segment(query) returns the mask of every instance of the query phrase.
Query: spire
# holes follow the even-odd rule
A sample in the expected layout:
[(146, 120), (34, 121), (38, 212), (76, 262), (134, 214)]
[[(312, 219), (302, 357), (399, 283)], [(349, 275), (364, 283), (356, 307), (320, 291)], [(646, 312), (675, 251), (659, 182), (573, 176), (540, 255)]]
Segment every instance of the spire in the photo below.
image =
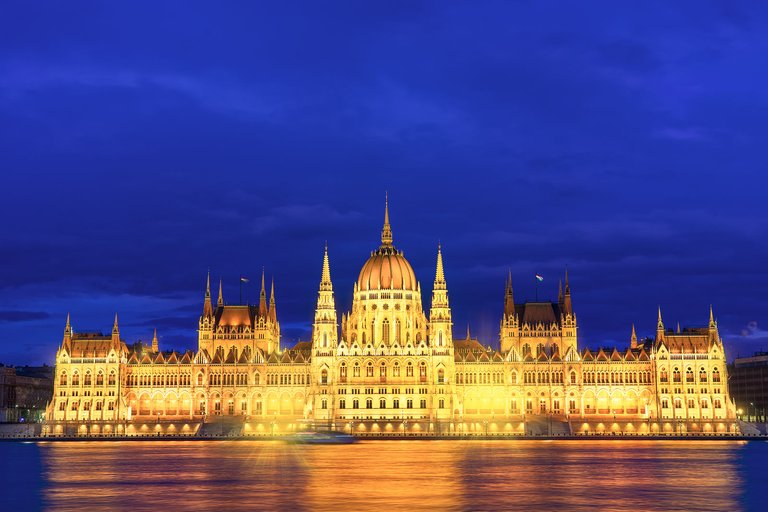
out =
[(442, 245), (438, 244), (438, 248), (435, 280), (433, 289), (446, 290), (446, 283), (444, 273), (443, 261), (441, 251), (441, 246)]
[(321, 276), (320, 291), (332, 291), (332, 284), (331, 280), (328, 253), (328, 247), (326, 241), (324, 252), (322, 271)]
[(713, 309), (712, 305), (710, 305), (709, 312), (709, 328), (716, 328), (717, 325), (713, 314)]
[(269, 317), (272, 322), (276, 324), (276, 306), (275, 297), (274, 280), (273, 276), (271, 283), (271, 287), (269, 305)]
[(385, 193), (385, 206), (384, 225), (381, 234), (381, 239), (382, 245), (387, 246), (391, 246), (393, 240), (389, 217), (388, 202), (388, 193)]
[(220, 277), (217, 305), (220, 306), (224, 306), (223, 289), (223, 283), (221, 278)]
[(207, 317), (212, 316), (211, 292), (210, 289), (210, 269), (207, 274), (206, 286), (206, 290), (204, 300), (204, 307), (203, 316)]
[(657, 329), (663, 330), (664, 328), (660, 306), (658, 308), (658, 314)]
[(63, 342), (66, 342), (71, 341), (72, 332), (70, 320), (70, 315), (68, 311), (66, 322), (63, 339)]
[(468, 321), (467, 326), (467, 335), (466, 339), (469, 340), (471, 339), (470, 324)]
[(259, 305), (259, 317), (266, 317), (268, 313), (267, 306), (267, 300), (265, 284), (265, 271), (263, 267), (262, 271), (261, 284), (260, 298)]
[(559, 281), (558, 296), (558, 302), (561, 303), (563, 302), (563, 295), (562, 280)]
[(118, 316), (116, 312), (115, 316), (112, 333), (112, 340), (115, 341), (119, 341)]
[(634, 349), (635, 348), (637, 347), (637, 337), (634, 322), (632, 325), (631, 338), (630, 343), (630, 347)]
[(513, 291), (512, 281), (511, 270), (508, 270), (507, 282), (506, 283), (505, 297), (504, 310), (505, 316), (511, 315), (515, 313)]
[(565, 273), (565, 285), (563, 302), (565, 313), (569, 314), (573, 312), (572, 305), (570, 288), (569, 281), (568, 270), (566, 266)]
[(159, 352), (158, 340), (157, 335), (157, 330), (155, 327), (152, 340), (152, 352), (156, 353)]
[(681, 333), (681, 330), (679, 321), (678, 320), (676, 327), (676, 333), (679, 334)]

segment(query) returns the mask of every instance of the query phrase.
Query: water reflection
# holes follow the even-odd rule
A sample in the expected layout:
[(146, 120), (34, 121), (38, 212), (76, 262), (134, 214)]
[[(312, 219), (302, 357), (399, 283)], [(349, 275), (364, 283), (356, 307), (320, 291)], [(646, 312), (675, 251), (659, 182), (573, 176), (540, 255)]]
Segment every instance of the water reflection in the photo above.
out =
[(39, 445), (43, 464), (43, 505), (53, 510), (158, 510), (164, 508), (191, 510), (229, 509), (234, 510), (367, 510), (374, 509), (507, 510), (511, 509), (640, 510), (736, 510), (741, 507), (744, 490), (740, 454), (747, 445), (741, 442), (617, 441), (374, 441), (342, 446), (299, 446), (270, 441), (236, 442), (129, 442), (51, 443)]

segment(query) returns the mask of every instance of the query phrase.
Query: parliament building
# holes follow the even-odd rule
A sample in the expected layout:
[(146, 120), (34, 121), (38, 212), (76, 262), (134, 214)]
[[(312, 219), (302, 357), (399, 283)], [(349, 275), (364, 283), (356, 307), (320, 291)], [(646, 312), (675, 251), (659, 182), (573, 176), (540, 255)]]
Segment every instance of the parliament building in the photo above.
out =
[(511, 276), (507, 280), (501, 311), (498, 351), (470, 336), (455, 339), (442, 254), (439, 246), (429, 311), (423, 306), (421, 286), (410, 263), (394, 245), (387, 206), (380, 244), (364, 264), (354, 285), (351, 311), (337, 315), (327, 246), (323, 258), (311, 339), (283, 349), (273, 287), (268, 299), (263, 275), (258, 305), (226, 304), (220, 282), (217, 300), (213, 301), (209, 274), (198, 329), (198, 345), (193, 352), (162, 351), (155, 335), (151, 344), (127, 344), (121, 339), (117, 315), (110, 335), (74, 331), (68, 318), (56, 358), (54, 395), (47, 408), (44, 435), (278, 435), (309, 428), (336, 429), (361, 434), (508, 435), (737, 433), (735, 406), (728, 394), (725, 351), (710, 307), (708, 324), (702, 327), (666, 329), (659, 311), (655, 338), (638, 340), (633, 327), (628, 347), (594, 350), (578, 348), (578, 324), (567, 273), (556, 302), (515, 302)]

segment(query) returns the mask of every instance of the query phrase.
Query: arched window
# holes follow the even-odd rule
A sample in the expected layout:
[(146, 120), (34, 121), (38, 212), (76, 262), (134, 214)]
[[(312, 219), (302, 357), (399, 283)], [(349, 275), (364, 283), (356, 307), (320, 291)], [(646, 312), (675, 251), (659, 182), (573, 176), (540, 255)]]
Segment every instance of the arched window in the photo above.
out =
[(87, 386), (91, 386), (91, 376), (90, 372), (86, 372), (84, 379), (84, 385)]
[(327, 369), (323, 369), (321, 373), (321, 384), (323, 385), (327, 385), (328, 381), (328, 373)]
[(526, 355), (531, 353), (531, 348), (529, 344), (527, 343), (523, 345), (523, 347), (522, 354), (524, 358)]
[(355, 362), (354, 364), (353, 371), (353, 376), (356, 377), (360, 377), (360, 367), (359, 362)]
[(438, 381), (437, 379), (438, 384), (443, 384), (445, 381), (445, 373), (444, 369), (440, 368), (438, 371)]
[(660, 373), (660, 382), (665, 383), (667, 383), (669, 379), (668, 378), (668, 373), (666, 369), (662, 369)]
[[(716, 368), (714, 368), (712, 378), (713, 382), (718, 383), (720, 382), (720, 373), (718, 369)], [(74, 376), (73, 379), (74, 381)]]
[(347, 378), (347, 368), (345, 363), (342, 363), (339, 369), (339, 372), (340, 382), (346, 382)]
[(700, 382), (705, 383), (707, 382), (707, 373), (704, 367), (701, 367), (700, 370)]
[(366, 370), (367, 377), (373, 377), (373, 367), (372, 362), (368, 362)]
[(443, 332), (441, 331), (439, 331), (438, 336), (438, 346), (442, 347), (443, 345)]
[(72, 385), (74, 386), (78, 386), (79, 384), (79, 374), (76, 372), (74, 372), (72, 378)]
[(510, 383), (513, 384), (517, 384), (517, 373), (514, 371), (512, 371), (510, 375)]
[(323, 333), (323, 347), (327, 347), (328, 345), (327, 333)]
[(691, 367), (688, 367), (686, 370), (686, 382), (689, 383), (693, 383), (694, 381), (694, 375), (693, 371)]
[(66, 372), (62, 372), (60, 375), (60, 386), (66, 386), (67, 384), (67, 376)]
[(680, 368), (675, 367), (673, 370), (673, 382), (678, 383), (682, 382), (681, 381), (681, 373), (679, 369)]
[(102, 372), (100, 372), (97, 374), (96, 381), (96, 385), (99, 386), (103, 386), (104, 382), (104, 377)]
[(393, 377), (400, 377), (400, 369), (399, 362), (396, 361), (393, 366)]
[(201, 373), (199, 373), (197, 377), (197, 384), (198, 386), (202, 386), (203, 384), (203, 374)]
[(114, 386), (116, 382), (116, 377), (114, 371), (111, 371), (108, 377), (108, 385), (110, 386)]
[(420, 381), (422, 382), (426, 382), (427, 375), (425, 362), (422, 361), (420, 364)]
[(395, 321), (395, 340), (396, 342), (400, 342), (402, 338), (401, 327), (401, 322), (398, 318)]
[(386, 382), (386, 378), (387, 374), (386, 370), (386, 366), (384, 362), (382, 362), (380, 368), (380, 382)]
[(413, 377), (414, 373), (413, 372), (413, 363), (409, 361), (407, 364), (406, 375), (408, 377)]
[(257, 385), (261, 385), (260, 378), (260, 374), (258, 371), (254, 373), (254, 384)]
[(386, 344), (390, 343), (389, 342), (390, 328), (389, 330), (390, 325), (388, 319), (384, 319), (382, 323), (382, 341)]
[(577, 377), (575, 371), (571, 371), (570, 376), (570, 383), (572, 384), (576, 384), (577, 380), (576, 382)]

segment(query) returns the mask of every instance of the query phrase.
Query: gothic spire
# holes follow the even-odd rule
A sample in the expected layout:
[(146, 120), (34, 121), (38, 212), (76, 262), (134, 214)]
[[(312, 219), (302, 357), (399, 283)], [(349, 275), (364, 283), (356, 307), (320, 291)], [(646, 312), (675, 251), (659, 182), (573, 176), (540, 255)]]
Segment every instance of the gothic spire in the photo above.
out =
[(157, 334), (157, 330), (155, 327), (152, 340), (152, 352), (156, 353), (160, 350), (159, 349)]
[(262, 271), (261, 282), (261, 286), (259, 306), (259, 317), (266, 317), (268, 312), (267, 307), (267, 298), (265, 284), (265, 271), (263, 267)]
[(65, 335), (71, 335), (72, 329), (71, 331), (70, 314), (68, 311), (67, 315), (65, 329)]
[(712, 305), (710, 305), (709, 312), (709, 326), (710, 328), (714, 328), (717, 326), (716, 322), (714, 318)]
[(276, 308), (275, 295), (274, 280), (273, 276), (271, 283), (271, 287), (269, 305), (269, 317), (272, 322), (276, 322)]
[(219, 306), (223, 306), (224, 304), (223, 291), (223, 281), (220, 277), (217, 305)]
[(441, 251), (441, 246), (442, 245), (438, 244), (438, 248), (436, 269), (436, 273), (433, 290), (434, 289), (446, 290), (446, 283), (444, 273), (443, 261)]
[(511, 270), (508, 270), (508, 274), (507, 278), (505, 294), (504, 310), (505, 316), (511, 315), (515, 313), (513, 291), (512, 278), (511, 274)]
[(113, 334), (119, 332), (118, 325), (118, 315), (116, 312), (113, 327)]
[(389, 217), (388, 202), (388, 193), (385, 193), (385, 206), (384, 225), (381, 234), (381, 239), (382, 245), (387, 246), (391, 246), (393, 239), (390, 223)]
[(330, 274), (330, 270), (328, 254), (328, 247), (326, 242), (324, 253), (320, 287), (320, 291), (332, 291), (332, 283)]
[(562, 280), (559, 281), (558, 296), (558, 302), (561, 303), (563, 302), (563, 295)]
[(206, 286), (206, 290), (204, 300), (204, 308), (203, 315), (207, 317), (212, 315), (211, 293), (210, 286), (210, 269), (207, 274)]

